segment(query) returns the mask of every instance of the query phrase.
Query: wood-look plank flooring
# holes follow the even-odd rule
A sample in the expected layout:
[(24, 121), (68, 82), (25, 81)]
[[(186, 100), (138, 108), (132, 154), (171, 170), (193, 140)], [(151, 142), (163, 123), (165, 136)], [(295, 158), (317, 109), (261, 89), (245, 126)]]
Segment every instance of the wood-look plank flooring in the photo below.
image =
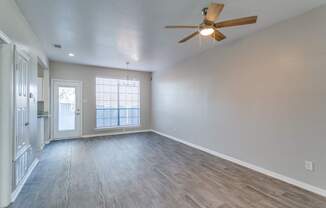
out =
[(16, 201), (10, 208), (155, 208), (270, 208), (326, 208), (326, 199), (322, 197), (266, 176), (174, 141), (168, 139), (153, 133), (140, 133), (136, 134), (70, 140), (53, 142), (47, 146), (39, 164), (33, 172)]

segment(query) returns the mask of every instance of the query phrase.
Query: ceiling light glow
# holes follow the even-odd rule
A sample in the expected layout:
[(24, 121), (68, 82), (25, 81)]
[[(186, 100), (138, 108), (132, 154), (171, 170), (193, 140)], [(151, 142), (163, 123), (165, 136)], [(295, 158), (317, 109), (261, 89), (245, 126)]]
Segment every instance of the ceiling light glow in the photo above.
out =
[(67, 54), (71, 57), (72, 57), (76, 56), (72, 53)]
[(214, 29), (212, 28), (204, 28), (200, 30), (200, 34), (203, 36), (208, 36), (213, 34), (214, 33)]

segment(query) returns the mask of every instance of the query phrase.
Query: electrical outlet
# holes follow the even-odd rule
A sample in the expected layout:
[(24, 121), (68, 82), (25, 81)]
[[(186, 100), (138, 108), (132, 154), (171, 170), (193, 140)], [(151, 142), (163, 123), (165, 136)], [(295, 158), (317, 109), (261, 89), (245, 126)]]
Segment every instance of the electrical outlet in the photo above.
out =
[(311, 161), (305, 161), (305, 169), (309, 171), (314, 171), (314, 163)]

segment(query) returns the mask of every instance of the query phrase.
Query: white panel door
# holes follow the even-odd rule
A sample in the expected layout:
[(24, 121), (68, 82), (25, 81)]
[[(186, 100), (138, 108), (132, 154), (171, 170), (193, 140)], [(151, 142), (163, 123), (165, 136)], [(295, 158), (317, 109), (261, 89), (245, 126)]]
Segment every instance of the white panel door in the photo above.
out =
[(16, 156), (18, 156), (20, 152), (24, 150), (29, 144), (29, 110), (28, 106), (29, 96), (29, 63), (27, 59), (22, 55), (16, 51), (15, 81), (16, 101), (16, 117), (15, 122), (16, 126), (15, 130), (16, 134), (16, 139), (15, 143), (16, 151)]
[(31, 162), (31, 148), (29, 139), (30, 135), (29, 118), (29, 75), (30, 59), (21, 53), (16, 49), (15, 56), (15, 129), (14, 152), (14, 167), (15, 173), (14, 182), (14, 186), (17, 186), (22, 180), (25, 176)]
[(81, 107), (82, 103), (81, 102), (81, 98), (82, 94), (81, 93), (82, 85), (80, 81), (56, 80), (52, 80), (52, 84), (53, 90), (52, 89), (53, 111), (53, 136), (55, 139), (72, 138), (76, 138), (81, 136), (81, 117), (82, 111)]

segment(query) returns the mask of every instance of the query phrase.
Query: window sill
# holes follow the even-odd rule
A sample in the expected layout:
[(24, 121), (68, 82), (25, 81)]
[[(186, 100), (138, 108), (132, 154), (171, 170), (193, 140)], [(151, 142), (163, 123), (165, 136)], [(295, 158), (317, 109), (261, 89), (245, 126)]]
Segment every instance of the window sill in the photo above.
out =
[(140, 125), (136, 125), (134, 126), (123, 126), (111, 127), (95, 128), (96, 131), (100, 131), (113, 130), (126, 129), (139, 128), (142, 126)]

